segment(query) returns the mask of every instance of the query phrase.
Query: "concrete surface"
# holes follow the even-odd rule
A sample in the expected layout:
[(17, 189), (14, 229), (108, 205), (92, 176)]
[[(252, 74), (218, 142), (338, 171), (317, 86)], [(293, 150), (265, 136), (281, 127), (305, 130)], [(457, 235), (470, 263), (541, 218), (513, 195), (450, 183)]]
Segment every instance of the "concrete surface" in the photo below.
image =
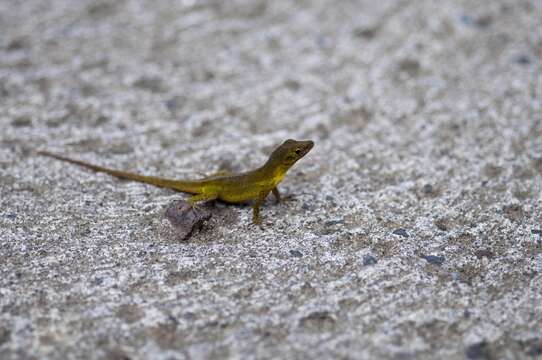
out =
[[(533, 0), (471, 1), (194, 0), (138, 1), (5, 0), (0, 2), (0, 359), (225, 359), (530, 359), (542, 356), (542, 123), (541, 108), (542, 2)], [(288, 138), (315, 140), (316, 148), (291, 171), (281, 187), (285, 202), (276, 206), (270, 198), (263, 210), (264, 230), (250, 225), (250, 207), (215, 205), (212, 219), (188, 241), (180, 242), (163, 214), (168, 203), (185, 195), (136, 183), (125, 182), (35, 155), (34, 150), (45, 149), (117, 168), (181, 178), (227, 170), (244, 170), (260, 164), (275, 145)]]

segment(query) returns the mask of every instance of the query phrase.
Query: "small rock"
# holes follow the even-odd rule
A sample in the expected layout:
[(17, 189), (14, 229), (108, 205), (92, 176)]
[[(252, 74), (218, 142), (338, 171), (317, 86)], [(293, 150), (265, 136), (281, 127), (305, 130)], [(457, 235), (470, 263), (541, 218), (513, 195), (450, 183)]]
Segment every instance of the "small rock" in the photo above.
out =
[(542, 341), (539, 341), (538, 344), (533, 344), (526, 353), (528, 355), (532, 357), (536, 357), (542, 355)]
[(422, 189), (422, 190), (425, 194), (429, 194), (433, 193), (434, 190), (432, 185), (430, 184), (425, 184)]
[(96, 126), (104, 125), (105, 124), (109, 123), (111, 119), (108, 116), (104, 115), (100, 115), (96, 120), (95, 122)]
[(462, 23), (466, 25), (473, 26), (475, 26), (479, 28), (486, 28), (490, 26), (493, 21), (493, 18), (489, 15), (483, 15), (475, 18), (475, 17), (468, 15), (464, 14), (466, 15), (462, 15), (460, 19)]
[(427, 261), (428, 262), (435, 265), (440, 266), (444, 263), (445, 259), (445, 258), (441, 256), (429, 255), (422, 255), (421, 257)]
[(4, 215), (5, 218), (12, 220), (16, 219), (17, 215), (18, 214), (12, 213)]
[(303, 256), (303, 255), (300, 251), (296, 250), (290, 250), (289, 252), (292, 257), (294, 257), (299, 258)]
[(32, 120), (30, 117), (26, 116), (22, 116), (15, 118), (11, 123), (11, 125), (14, 127), (28, 127), (32, 126)]
[(378, 30), (376, 26), (372, 27), (368, 26), (363, 26), (355, 29), (354, 28), (353, 34), (356, 38), (357, 37), (365, 39), (371, 39), (375, 37), (377, 33)]
[(285, 79), (284, 86), (287, 88), (292, 91), (297, 91), (301, 88), (301, 84), (297, 81), (292, 79), (287, 79), (286, 81)]
[(175, 200), (170, 203), (167, 208), (165, 214), (166, 217), (180, 235), (182, 240), (188, 238), (189, 236), (196, 227), (200, 228), (204, 222), (211, 218), (211, 212), (201, 207), (192, 207), (187, 201), (181, 200)]
[(134, 86), (150, 92), (157, 93), (159, 93), (165, 91), (165, 87), (163, 82), (162, 79), (154, 77), (141, 77), (141, 78), (137, 80), (134, 84)]
[(486, 28), (490, 26), (492, 24), (493, 20), (492, 16), (490, 15), (481, 15), (483, 16), (479, 16), (475, 21), (475, 25), (479, 27), (480, 28)]
[(542, 229), (533, 229), (532, 228), (531, 233), (537, 235), (542, 239)]
[(468, 360), (469, 359), (489, 359), (491, 358), (488, 346), (488, 344), (486, 341), (482, 341), (482, 342), (471, 345), (466, 349), (465, 354)]
[(373, 265), (377, 263), (377, 259), (372, 256), (372, 255), (367, 254), (363, 256), (363, 264), (364, 266), (368, 266)]
[(11, 333), (8, 329), (2, 327), (1, 329), (0, 327), (0, 346), (9, 341)]
[(321, 332), (330, 331), (334, 329), (336, 325), (336, 321), (334, 317), (327, 311), (317, 311), (311, 313), (300, 320), (300, 325), (304, 328), (316, 332)]
[(179, 110), (185, 105), (186, 101), (187, 101), (185, 97), (181, 96), (174, 96), (174, 97), (166, 101), (165, 104), (169, 111), (173, 113), (174, 113)]
[(525, 66), (531, 64), (531, 60), (528, 56), (524, 55), (520, 55), (513, 61), (517, 64)]
[(417, 76), (420, 72), (421, 68), (420, 64), (417, 60), (413, 59), (403, 59), (398, 63), (398, 67), (399, 71), (405, 73), (411, 77), (413, 77)]
[(87, 13), (91, 16), (95, 17), (100, 18), (110, 15), (115, 12), (114, 11), (116, 7), (116, 6), (115, 2), (96, 1), (90, 4), (87, 8)]
[(110, 152), (117, 155), (124, 155), (132, 153), (134, 151), (132, 147), (132, 146), (127, 143), (122, 142), (114, 145), (110, 147), (109, 152)]
[(344, 221), (342, 220), (328, 220), (330, 221), (326, 221), (324, 225), (327, 226), (333, 226), (335, 225), (344, 223)]
[(409, 236), (406, 230), (402, 228), (397, 228), (399, 229), (395, 229), (393, 232), (394, 235), (402, 236), (406, 238), (410, 237)]
[(18, 37), (13, 39), (8, 43), (7, 48), (8, 51), (15, 51), (30, 47), (30, 42), (28, 37), (22, 37)]

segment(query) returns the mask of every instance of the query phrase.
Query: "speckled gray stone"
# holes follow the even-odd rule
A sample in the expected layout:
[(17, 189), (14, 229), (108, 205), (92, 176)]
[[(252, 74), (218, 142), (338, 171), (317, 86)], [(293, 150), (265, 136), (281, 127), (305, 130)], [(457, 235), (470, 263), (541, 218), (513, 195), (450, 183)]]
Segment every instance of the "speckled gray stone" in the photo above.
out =
[[(542, 353), (542, 195), (542, 2), (531, 0), (462, 1), (202, 0), (134, 1), (3, 0), (0, 5), (0, 359), (224, 359), (397, 359), (534, 358)], [(317, 146), (292, 169), (281, 186), (283, 203), (267, 200), (262, 209), (263, 228), (251, 225), (251, 207), (214, 205), (211, 220), (187, 241), (180, 241), (163, 213), (167, 204), (186, 195), (121, 180), (35, 155), (36, 150), (50, 150), (107, 166), (166, 177), (193, 178), (223, 170), (240, 171), (260, 165), (275, 146), (287, 138), (313, 139)], [(439, 267), (427, 262), (422, 255), (436, 255), (446, 259)], [(379, 261), (364, 267), (367, 253)], [(392, 234), (397, 228), (406, 230), (408, 237)]]

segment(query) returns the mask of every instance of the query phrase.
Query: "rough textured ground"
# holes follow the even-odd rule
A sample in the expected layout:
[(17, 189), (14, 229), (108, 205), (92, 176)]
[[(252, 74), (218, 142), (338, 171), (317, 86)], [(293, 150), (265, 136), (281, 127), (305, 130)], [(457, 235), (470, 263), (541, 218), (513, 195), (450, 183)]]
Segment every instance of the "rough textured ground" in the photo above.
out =
[[(451, 359), (534, 358), (542, 356), (542, 62), (542, 2), (533, 0), (474, 1), (306, 1), (217, 0), (195, 1), (30, 1), (2, 0), (0, 12), (0, 359), (65, 358), (197, 359), (201, 358), (364, 359)], [(224, 169), (238, 171), (259, 165), (276, 145), (287, 138), (314, 139), (316, 148), (291, 171), (281, 187), (285, 202), (276, 206), (270, 198), (263, 210), (265, 229), (250, 225), (250, 207), (215, 205), (212, 219), (188, 241), (179, 241), (163, 214), (168, 203), (185, 195), (136, 183), (125, 182), (35, 155), (34, 150), (47, 149), (108, 166), (171, 177), (195, 177)]]

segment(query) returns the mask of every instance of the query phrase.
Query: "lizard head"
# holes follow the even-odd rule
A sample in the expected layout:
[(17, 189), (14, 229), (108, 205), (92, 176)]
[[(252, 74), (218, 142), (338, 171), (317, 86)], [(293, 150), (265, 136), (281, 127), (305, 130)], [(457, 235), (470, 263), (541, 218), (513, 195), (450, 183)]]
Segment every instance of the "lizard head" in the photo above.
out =
[(292, 139), (288, 139), (281, 144), (272, 154), (269, 159), (278, 162), (279, 167), (286, 171), (292, 166), (300, 159), (306, 155), (314, 146), (314, 142), (310, 140), (302, 141), (297, 141)]

